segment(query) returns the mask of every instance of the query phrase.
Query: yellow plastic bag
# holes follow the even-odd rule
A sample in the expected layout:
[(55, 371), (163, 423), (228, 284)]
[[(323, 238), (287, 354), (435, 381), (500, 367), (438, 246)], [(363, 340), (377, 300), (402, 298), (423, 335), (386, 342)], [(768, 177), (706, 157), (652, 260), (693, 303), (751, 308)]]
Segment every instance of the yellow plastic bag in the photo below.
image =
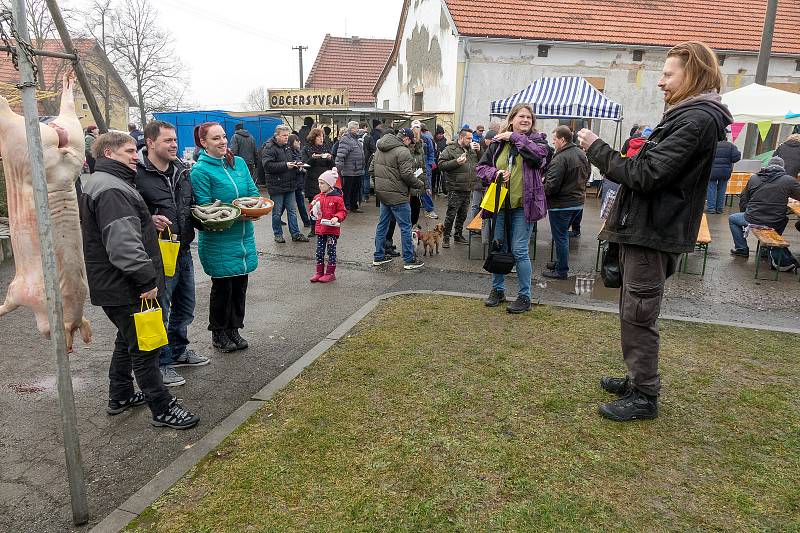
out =
[(161, 232), (159, 235), (159, 239), (158, 241), (161, 252), (164, 270), (164, 272), (167, 277), (171, 277), (175, 275), (177, 259), (180, 249), (180, 242), (173, 239), (173, 235), (168, 225), (166, 228), (167, 229), (169, 238), (165, 240), (166, 239), (161, 238)]
[[(492, 182), (489, 186), (480, 205), (481, 208), (490, 212), (495, 212), (495, 204), (496, 202), (495, 197), (497, 193), (497, 183)], [(509, 189), (504, 186), (500, 186), (499, 200), (498, 205), (502, 206)]]
[(168, 340), (166, 331), (163, 320), (162, 311), (156, 299), (151, 300), (143, 299), (141, 305), (141, 312), (133, 314), (138, 344), (140, 351), (151, 351), (168, 344)]

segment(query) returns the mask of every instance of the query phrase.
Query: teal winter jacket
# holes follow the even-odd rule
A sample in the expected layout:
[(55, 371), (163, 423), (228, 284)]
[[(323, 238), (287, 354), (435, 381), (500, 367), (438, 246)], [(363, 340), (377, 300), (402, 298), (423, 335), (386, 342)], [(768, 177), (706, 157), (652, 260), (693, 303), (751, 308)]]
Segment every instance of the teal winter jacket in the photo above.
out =
[[(231, 277), (247, 274), (255, 270), (258, 264), (254, 235), (253, 222), (238, 220), (229, 229), (222, 231), (199, 231), (198, 254), (204, 271), (213, 278)], [(248, 196), (259, 196), (259, 192), (252, 179), (245, 161), (240, 157), (235, 157), (233, 169), (224, 163), (224, 159), (217, 159), (207, 154), (205, 150), (201, 150), (197, 162), (191, 170), (190, 177), (195, 196), (196, 203), (200, 205), (213, 202), (218, 199), (225, 203), (229, 203), (238, 198)]]

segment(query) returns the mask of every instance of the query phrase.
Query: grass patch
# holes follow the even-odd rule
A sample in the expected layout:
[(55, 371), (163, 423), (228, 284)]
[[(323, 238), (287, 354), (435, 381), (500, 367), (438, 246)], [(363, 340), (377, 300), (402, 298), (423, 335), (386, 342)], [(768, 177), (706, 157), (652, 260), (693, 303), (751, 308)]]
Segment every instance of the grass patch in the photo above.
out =
[(662, 372), (665, 385), (659, 420), (621, 425), (599, 418), (596, 405), (611, 398), (597, 387), (600, 375), (622, 371), (618, 321), (614, 315), (541, 307), (522, 317), (484, 308), (478, 300), (411, 295), (384, 303), (290, 384), (131, 525), (133, 530), (189, 532), (238, 531), (800, 531), (800, 362), (796, 335), (662, 321)]

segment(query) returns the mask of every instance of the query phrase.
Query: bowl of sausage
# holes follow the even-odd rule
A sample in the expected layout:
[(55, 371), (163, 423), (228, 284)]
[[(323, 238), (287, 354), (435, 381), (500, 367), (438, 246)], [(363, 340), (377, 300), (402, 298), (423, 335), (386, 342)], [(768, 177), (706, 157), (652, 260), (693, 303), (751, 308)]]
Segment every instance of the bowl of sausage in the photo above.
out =
[(274, 205), (273, 201), (267, 198), (259, 197), (242, 197), (233, 201), (232, 204), (241, 209), (242, 215), (253, 218), (258, 218), (268, 214), (272, 211)]
[(192, 206), (192, 216), (202, 225), (203, 229), (213, 231), (221, 231), (229, 228), (240, 218), (242, 214), (241, 210), (238, 206), (224, 203), (217, 199), (212, 203)]

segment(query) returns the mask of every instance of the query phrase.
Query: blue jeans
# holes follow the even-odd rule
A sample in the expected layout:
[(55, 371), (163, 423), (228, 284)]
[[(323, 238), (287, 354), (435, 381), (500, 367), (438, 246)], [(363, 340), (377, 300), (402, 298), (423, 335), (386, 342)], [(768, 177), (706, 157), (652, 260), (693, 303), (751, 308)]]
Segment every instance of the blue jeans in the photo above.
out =
[(569, 270), (568, 262), (569, 258), (569, 236), (568, 229), (573, 223), (579, 225), (583, 210), (581, 209), (576, 209), (572, 210), (549, 210), (548, 214), (552, 236), (556, 254), (556, 261), (555, 272), (560, 275), (567, 274)]
[(370, 191), (371, 183), (370, 177), (368, 173), (368, 169), (365, 164), (364, 175), (362, 179), (362, 187), (361, 192), (363, 201), (368, 200)]
[[(511, 251), (515, 259), (519, 288), (519, 295), (531, 298), (531, 286), (532, 268), (529, 253), (529, 244), (534, 224), (525, 222), (524, 207), (510, 209), (511, 232)], [(496, 218), (495, 230), (493, 240), (505, 241), (505, 214), (502, 208)], [(500, 274), (492, 274), (492, 288), (498, 291), (505, 291), (505, 276)], [(508, 243), (503, 242), (503, 251), (508, 251)]]
[(281, 216), (285, 208), (288, 213), (287, 218), (290, 235), (293, 236), (300, 233), (296, 217), (296, 202), (295, 191), (271, 195), (270, 196), (274, 203), (272, 214), (272, 228), (275, 236), (282, 236), (283, 232), (281, 224)]
[(310, 226), (311, 224), (309, 215), (306, 207), (303, 189), (296, 189), (295, 192), (295, 198), (300, 217), (302, 220), (305, 226)]
[(160, 362), (161, 366), (169, 365), (184, 354), (189, 343), (188, 334), (188, 326), (193, 322), (196, 299), (195, 294), (195, 287), (194, 270), (191, 250), (184, 250), (179, 253), (174, 276), (165, 278), (165, 293), (160, 300), (163, 315), (168, 336), (169, 344), (161, 349)]
[(381, 202), (379, 220), (376, 228), (374, 260), (381, 260), (385, 258), (384, 245), (389, 224), (393, 215), (400, 228), (401, 233), (402, 251), (403, 258), (406, 263), (414, 262), (414, 252), (411, 234), (411, 223), (410, 219), (411, 211), (409, 202), (390, 206), (382, 203)]
[(429, 213), (434, 211), (434, 204), (432, 198), (428, 194), (426, 190), (421, 196), (422, 205), (424, 210)]
[(710, 213), (722, 213), (724, 205), (725, 195), (727, 184), (731, 176), (729, 176), (722, 178), (712, 176), (709, 182), (707, 192), (707, 211)]
[(741, 250), (748, 249), (747, 239), (744, 235), (744, 228), (750, 223), (746, 220), (744, 212), (740, 212), (729, 215), (729, 223), (730, 229), (736, 250)]

